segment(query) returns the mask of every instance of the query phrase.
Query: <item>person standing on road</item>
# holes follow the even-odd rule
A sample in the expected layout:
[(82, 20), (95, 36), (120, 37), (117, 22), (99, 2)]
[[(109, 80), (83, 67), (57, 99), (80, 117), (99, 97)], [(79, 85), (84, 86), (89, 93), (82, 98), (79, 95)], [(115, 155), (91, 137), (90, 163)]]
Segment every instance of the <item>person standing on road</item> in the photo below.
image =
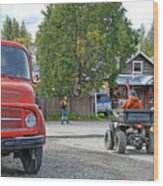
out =
[(68, 118), (68, 100), (67, 96), (63, 96), (65, 97), (61, 100), (60, 105), (61, 110), (62, 114), (61, 119), (61, 124), (64, 124), (66, 121), (67, 125), (69, 123)]

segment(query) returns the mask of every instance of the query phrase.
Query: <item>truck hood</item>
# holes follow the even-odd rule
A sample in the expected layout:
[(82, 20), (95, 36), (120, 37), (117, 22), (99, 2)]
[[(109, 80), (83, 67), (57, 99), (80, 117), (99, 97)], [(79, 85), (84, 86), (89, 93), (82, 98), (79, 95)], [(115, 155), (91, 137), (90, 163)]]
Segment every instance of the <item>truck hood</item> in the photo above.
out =
[(1, 77), (1, 99), (2, 103), (4, 102), (8, 102), (25, 103), (34, 103), (34, 91), (30, 81), (22, 80), (16, 78), (10, 79), (12, 78), (6, 78)]

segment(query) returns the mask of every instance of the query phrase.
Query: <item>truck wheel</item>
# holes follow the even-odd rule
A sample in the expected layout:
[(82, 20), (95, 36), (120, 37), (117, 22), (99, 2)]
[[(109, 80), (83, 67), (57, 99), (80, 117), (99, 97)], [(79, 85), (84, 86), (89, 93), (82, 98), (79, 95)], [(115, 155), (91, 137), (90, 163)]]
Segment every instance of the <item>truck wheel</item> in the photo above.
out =
[(146, 150), (148, 154), (153, 154), (154, 152), (154, 134), (155, 133), (151, 132), (149, 134), (149, 143), (150, 144), (146, 145)]
[(108, 117), (108, 112), (105, 112), (104, 115), (106, 117)]
[(107, 130), (105, 134), (105, 138), (104, 136), (105, 142), (105, 146), (107, 150), (112, 150), (114, 146), (113, 136), (111, 130)]
[(24, 169), (26, 173), (31, 174), (36, 174), (39, 170), (41, 166), (42, 162), (43, 151), (43, 147), (38, 147), (38, 148), (23, 150), (21, 158)]
[(126, 136), (124, 132), (122, 131), (118, 131), (116, 134), (116, 149), (119, 154), (124, 154), (126, 149), (126, 145), (127, 141), (126, 140)]

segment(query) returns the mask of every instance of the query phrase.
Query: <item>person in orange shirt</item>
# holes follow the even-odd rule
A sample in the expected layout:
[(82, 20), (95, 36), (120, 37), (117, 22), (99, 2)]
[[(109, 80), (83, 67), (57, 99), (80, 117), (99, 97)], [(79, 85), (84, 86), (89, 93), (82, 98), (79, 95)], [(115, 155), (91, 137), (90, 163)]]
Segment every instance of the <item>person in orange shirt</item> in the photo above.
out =
[(125, 109), (143, 109), (143, 105), (142, 104), (139, 100), (135, 91), (135, 90), (132, 89), (130, 92), (129, 97), (123, 104), (120, 109), (120, 110)]

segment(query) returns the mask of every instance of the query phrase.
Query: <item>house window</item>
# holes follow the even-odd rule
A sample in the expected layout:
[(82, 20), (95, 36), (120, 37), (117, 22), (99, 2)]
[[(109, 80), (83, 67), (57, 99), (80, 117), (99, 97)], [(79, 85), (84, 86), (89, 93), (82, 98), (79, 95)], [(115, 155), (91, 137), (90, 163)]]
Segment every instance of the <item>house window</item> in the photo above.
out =
[(133, 72), (138, 73), (142, 73), (143, 71), (143, 61), (133, 61)]

